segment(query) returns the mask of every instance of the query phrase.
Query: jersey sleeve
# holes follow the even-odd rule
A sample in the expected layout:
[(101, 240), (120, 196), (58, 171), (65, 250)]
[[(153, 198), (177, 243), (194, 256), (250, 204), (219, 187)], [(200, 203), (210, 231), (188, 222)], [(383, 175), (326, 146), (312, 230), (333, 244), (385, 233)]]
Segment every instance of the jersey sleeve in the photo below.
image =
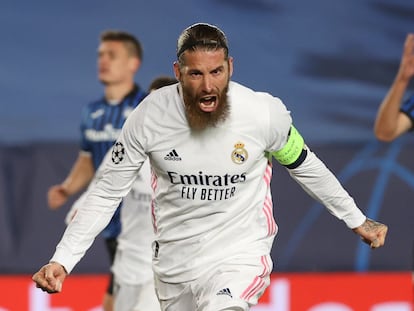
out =
[(268, 130), (269, 135), (268, 146), (266, 152), (274, 152), (280, 150), (286, 144), (292, 122), (290, 112), (279, 98), (269, 96), (269, 132)]
[(92, 244), (97, 235), (104, 229), (111, 219), (123, 197), (127, 195), (130, 190), (139, 170), (146, 158), (146, 154), (141, 140), (144, 139), (142, 134), (144, 116), (136, 112), (137, 108), (128, 118), (123, 128), (120, 136), (110, 152), (105, 158), (99, 169), (99, 177), (88, 189), (86, 197), (75, 216), (66, 229), (61, 240), (58, 244), (55, 252), (50, 261), (54, 261), (62, 264), (69, 274), (81, 259)]
[(343, 187), (335, 176), (325, 165), (306, 145), (299, 131), (293, 126), (292, 119), (289, 112), (280, 100), (270, 107), (270, 123), (272, 143), (268, 152), (281, 164), (285, 166), (291, 176), (311, 197), (325, 206), (331, 214), (344, 221), (349, 228), (354, 228), (359, 226), (364, 222), (366, 218), (359, 208), (358, 208), (353, 199)]
[(294, 180), (313, 198), (325, 206), (331, 214), (344, 221), (348, 227), (352, 229), (361, 225), (366, 219), (366, 217), (357, 206), (354, 200), (343, 187), (335, 176), (315, 154), (308, 148), (306, 157), (302, 163), (297, 168), (288, 170), (289, 173)]
[(414, 95), (413, 95), (405, 101), (404, 102), (400, 109), (401, 112), (405, 114), (410, 118), (411, 122), (411, 130), (413, 130), (414, 128)]

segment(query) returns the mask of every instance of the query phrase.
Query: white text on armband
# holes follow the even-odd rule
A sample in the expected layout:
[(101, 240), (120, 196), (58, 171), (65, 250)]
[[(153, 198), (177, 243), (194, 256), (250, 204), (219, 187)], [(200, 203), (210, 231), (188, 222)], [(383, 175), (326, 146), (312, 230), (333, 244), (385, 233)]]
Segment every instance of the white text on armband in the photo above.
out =
[(306, 147), (303, 138), (293, 125), (291, 125), (287, 142), (283, 148), (275, 152), (271, 153), (276, 160), (281, 164), (287, 168), (292, 169), (297, 167), (305, 160), (307, 153)]

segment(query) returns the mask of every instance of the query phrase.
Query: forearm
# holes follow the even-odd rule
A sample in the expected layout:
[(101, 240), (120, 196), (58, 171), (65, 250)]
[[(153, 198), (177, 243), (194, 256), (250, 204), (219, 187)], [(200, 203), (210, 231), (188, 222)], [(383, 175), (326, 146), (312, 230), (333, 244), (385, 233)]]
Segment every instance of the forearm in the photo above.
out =
[(56, 249), (56, 252), (50, 261), (55, 261), (63, 265), (69, 274), (90, 247), (96, 237), (105, 227), (108, 224), (124, 196), (129, 192), (140, 168), (142, 164), (135, 164), (130, 166), (129, 169), (119, 170), (119, 167), (112, 163), (111, 157), (106, 157), (102, 165), (102, 175), (96, 183), (92, 183), (90, 187), (87, 191), (87, 195), (78, 208), (75, 216), (68, 226), (63, 236)]
[(104, 229), (111, 219), (122, 198), (115, 198), (105, 199), (93, 193), (89, 193), (82, 205), (79, 207), (75, 216), (66, 229), (61, 240), (57, 246), (54, 254), (50, 261), (59, 262), (69, 274), (76, 264), (80, 261), (92, 244), (99, 233)]
[(333, 174), (315, 154), (309, 150), (307, 156), (303, 163), (298, 167), (292, 170), (288, 170), (293, 179), (313, 198), (325, 206), (329, 212), (339, 219), (343, 220), (349, 228), (353, 229), (359, 226), (365, 221), (366, 217), (356, 205), (353, 198), (348, 193)]
[(87, 155), (80, 154), (77, 160), (73, 166), (69, 174), (62, 184), (64, 188), (67, 195), (69, 196), (73, 195), (86, 188), (92, 179), (94, 175), (95, 171), (91, 157)]
[(382, 102), (379, 108), (374, 127), (374, 131), (377, 138), (384, 140), (388, 140), (393, 139), (397, 136), (398, 130), (398, 122), (402, 101), (409, 82), (409, 80), (401, 74), (398, 74), (396, 78), (386, 96)]

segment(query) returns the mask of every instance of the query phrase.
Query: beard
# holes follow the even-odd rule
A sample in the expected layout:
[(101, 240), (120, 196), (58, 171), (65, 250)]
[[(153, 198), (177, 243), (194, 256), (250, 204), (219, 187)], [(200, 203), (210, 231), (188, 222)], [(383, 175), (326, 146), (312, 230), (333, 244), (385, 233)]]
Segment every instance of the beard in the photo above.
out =
[(192, 130), (201, 131), (209, 127), (215, 127), (221, 122), (225, 121), (229, 115), (230, 109), (227, 93), (228, 91), (228, 83), (220, 93), (215, 95), (218, 102), (218, 106), (214, 111), (210, 112), (206, 112), (201, 110), (199, 106), (200, 100), (200, 96), (192, 94), (189, 89), (182, 85), (184, 103), (186, 111), (186, 115), (189, 126)]

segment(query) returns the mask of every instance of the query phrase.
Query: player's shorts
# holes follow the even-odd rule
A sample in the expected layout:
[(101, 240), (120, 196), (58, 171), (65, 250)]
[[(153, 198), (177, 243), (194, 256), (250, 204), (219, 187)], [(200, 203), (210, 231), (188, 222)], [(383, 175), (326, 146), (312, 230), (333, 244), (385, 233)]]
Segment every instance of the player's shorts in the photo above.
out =
[(193, 281), (184, 283), (165, 283), (155, 276), (155, 287), (161, 306), (161, 310), (176, 311), (192, 311), (196, 310), (211, 311), (223, 311), (227, 310), (242, 311), (250, 310), (250, 307), (256, 305), (258, 301), (270, 283), (270, 274), (272, 270), (272, 263), (270, 255), (254, 258), (233, 259), (231, 262), (222, 263), (216, 267), (210, 269), (200, 277)]
[[(113, 263), (117, 247), (117, 239), (115, 238), (107, 238), (109, 239), (105, 239), (107, 249), (110, 259), (110, 264), (112, 265)], [(112, 295), (113, 291), (114, 277), (112, 273), (113, 272), (110, 272), (109, 285), (108, 283), (107, 292), (108, 294)]]
[(114, 297), (114, 310), (121, 311), (160, 311), (160, 305), (157, 297), (155, 291), (153, 278), (146, 283), (138, 285), (134, 285), (128, 284), (123, 283), (114, 276), (114, 289), (113, 293)]

